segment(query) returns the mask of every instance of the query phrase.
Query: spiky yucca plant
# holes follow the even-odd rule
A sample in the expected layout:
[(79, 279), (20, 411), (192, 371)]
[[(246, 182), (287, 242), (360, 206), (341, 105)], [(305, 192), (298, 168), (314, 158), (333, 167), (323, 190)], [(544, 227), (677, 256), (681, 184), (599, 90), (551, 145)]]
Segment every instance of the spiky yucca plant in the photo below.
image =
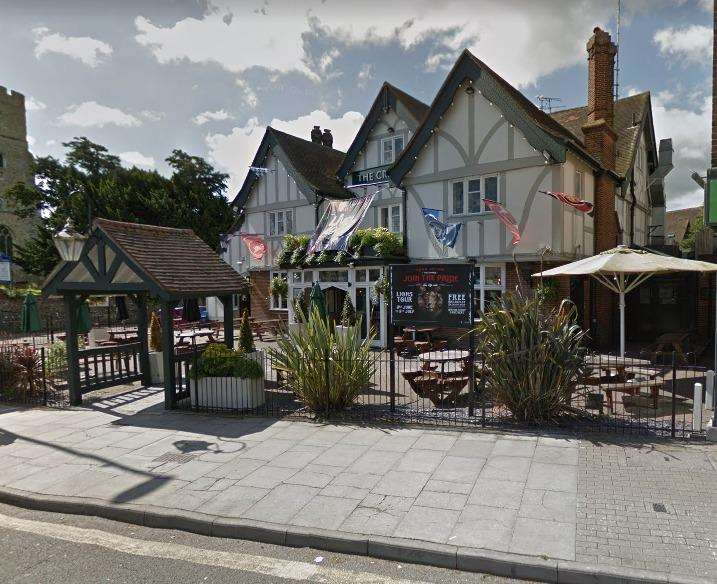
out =
[(575, 320), (576, 307), (569, 301), (564, 299), (557, 309), (549, 309), (540, 295), (528, 299), (517, 291), (505, 295), (500, 301), (487, 308), (476, 331), (480, 349), (485, 359), (486, 386), (490, 396), (510, 410), (516, 421), (533, 423), (554, 420), (564, 413), (577, 384), (584, 374), (587, 351), (583, 344), (587, 332), (580, 329)]
[(344, 409), (352, 405), (360, 393), (369, 386), (375, 369), (375, 363), (370, 351), (371, 337), (362, 341), (358, 327), (349, 328), (345, 335), (337, 334), (333, 325), (313, 308), (302, 330), (291, 331), (277, 340), (277, 348), (269, 351), (275, 367), (286, 372), (287, 384), (300, 400), (314, 412), (328, 414)]

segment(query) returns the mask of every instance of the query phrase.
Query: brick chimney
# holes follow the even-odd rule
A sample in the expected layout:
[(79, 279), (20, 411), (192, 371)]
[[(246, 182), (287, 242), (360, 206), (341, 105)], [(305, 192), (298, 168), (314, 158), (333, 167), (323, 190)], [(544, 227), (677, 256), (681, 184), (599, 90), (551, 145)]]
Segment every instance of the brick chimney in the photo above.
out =
[(313, 143), (321, 144), (322, 142), (322, 134), (320, 126), (316, 125), (315, 125), (311, 131), (310, 136)]
[[(596, 27), (586, 46), (588, 54), (588, 120), (582, 127), (586, 150), (601, 163), (602, 169), (595, 171), (594, 186), (594, 204), (595, 254), (615, 247), (619, 242), (619, 224), (615, 208), (617, 181), (611, 171), (615, 171), (615, 148), (617, 136), (613, 128), (614, 112), (613, 86), (614, 80), (614, 62), (617, 49), (608, 33)], [(591, 293), (594, 303), (591, 309), (593, 314), (591, 335), (601, 349), (610, 348), (613, 344), (613, 316), (615, 312), (615, 295), (604, 287), (590, 281), (590, 287), (595, 289)]]
[(323, 146), (331, 148), (333, 147), (333, 137), (331, 132), (330, 129), (325, 128), (323, 131), (323, 134), (321, 138), (321, 143), (322, 141)]

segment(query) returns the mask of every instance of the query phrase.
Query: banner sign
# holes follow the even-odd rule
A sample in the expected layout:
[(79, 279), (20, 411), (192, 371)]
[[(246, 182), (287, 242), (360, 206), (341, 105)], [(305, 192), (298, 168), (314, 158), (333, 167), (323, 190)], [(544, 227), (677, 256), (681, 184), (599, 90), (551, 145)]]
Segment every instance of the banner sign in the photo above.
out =
[(352, 186), (356, 186), (362, 184), (369, 184), (388, 180), (387, 171), (391, 166), (390, 164), (353, 172), (351, 175)]
[(11, 268), (11, 258), (4, 254), (0, 254), (0, 283), (12, 283)]
[(572, 207), (581, 212), (591, 214), (594, 207), (592, 203), (588, 201), (579, 199), (576, 197), (567, 193), (550, 191), (539, 190), (540, 194), (545, 194), (561, 202), (562, 203)]
[(331, 200), (311, 239), (307, 250), (307, 254), (319, 253), (323, 251), (335, 251), (346, 250), (349, 238), (362, 221), (376, 193), (361, 197), (357, 197), (345, 200)]
[(422, 210), (427, 229), (433, 238), (435, 243), (443, 247), (454, 248), (462, 225), (461, 223), (444, 223), (441, 219), (442, 215), (442, 211), (437, 209), (422, 208)]
[(428, 324), (439, 326), (461, 328), (473, 328), (473, 266), (469, 264), (448, 264), (438, 265), (420, 264), (392, 265), (390, 271), (391, 299), (391, 313), (392, 323), (399, 325)]

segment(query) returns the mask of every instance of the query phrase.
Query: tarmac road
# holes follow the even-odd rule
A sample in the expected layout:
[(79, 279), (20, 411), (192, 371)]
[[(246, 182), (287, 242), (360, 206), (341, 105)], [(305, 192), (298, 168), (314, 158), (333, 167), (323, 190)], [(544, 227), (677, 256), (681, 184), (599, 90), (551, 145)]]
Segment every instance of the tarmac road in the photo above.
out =
[(516, 581), (498, 577), (319, 551), (305, 548), (291, 548), (238, 540), (212, 538), (178, 531), (147, 528), (91, 517), (66, 515), (28, 510), (0, 504), (0, 580), (5, 584), (96, 584), (101, 582), (139, 584), (229, 583), (260, 584), (283, 582), (302, 582), (352, 584), (461, 584), (466, 583), (505, 584)]

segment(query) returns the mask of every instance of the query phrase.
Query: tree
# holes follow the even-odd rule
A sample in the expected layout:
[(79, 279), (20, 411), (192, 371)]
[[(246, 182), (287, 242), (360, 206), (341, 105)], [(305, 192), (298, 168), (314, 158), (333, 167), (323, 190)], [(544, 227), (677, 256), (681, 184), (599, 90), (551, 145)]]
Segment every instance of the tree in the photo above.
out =
[(175, 149), (166, 160), (173, 172), (168, 178), (152, 170), (123, 167), (118, 157), (109, 153), (106, 148), (82, 136), (62, 144), (68, 149), (63, 162), (49, 156), (34, 159), (35, 188), (19, 183), (6, 190), (6, 198), (14, 204), (17, 214), (25, 217), (41, 213), (41, 221), (35, 232), (24, 245), (16, 246), (17, 263), (28, 273), (45, 276), (58, 260), (51, 237), (70, 217), (81, 232), (88, 229), (89, 215), (115, 220), (191, 229), (213, 249), (218, 249), (220, 235), (230, 229), (236, 218), (224, 194), (227, 186), (228, 175), (218, 172), (201, 157), (193, 156)]
[(697, 236), (704, 228), (703, 215), (698, 215), (691, 220), (686, 236), (678, 244), (681, 251), (687, 253), (694, 252), (695, 248), (695, 241)]
[(248, 311), (246, 309), (241, 318), (239, 334), (239, 348), (244, 353), (253, 353), (256, 349), (254, 343), (254, 341), (249, 319)]
[(153, 311), (152, 314), (150, 324), (150, 350), (157, 352), (161, 352), (163, 349), (162, 331), (160, 319), (157, 313)]
[(341, 325), (345, 327), (354, 326), (356, 323), (356, 314), (355, 309), (352, 302), (349, 294), (346, 294), (344, 303), (342, 308), (341, 319)]

